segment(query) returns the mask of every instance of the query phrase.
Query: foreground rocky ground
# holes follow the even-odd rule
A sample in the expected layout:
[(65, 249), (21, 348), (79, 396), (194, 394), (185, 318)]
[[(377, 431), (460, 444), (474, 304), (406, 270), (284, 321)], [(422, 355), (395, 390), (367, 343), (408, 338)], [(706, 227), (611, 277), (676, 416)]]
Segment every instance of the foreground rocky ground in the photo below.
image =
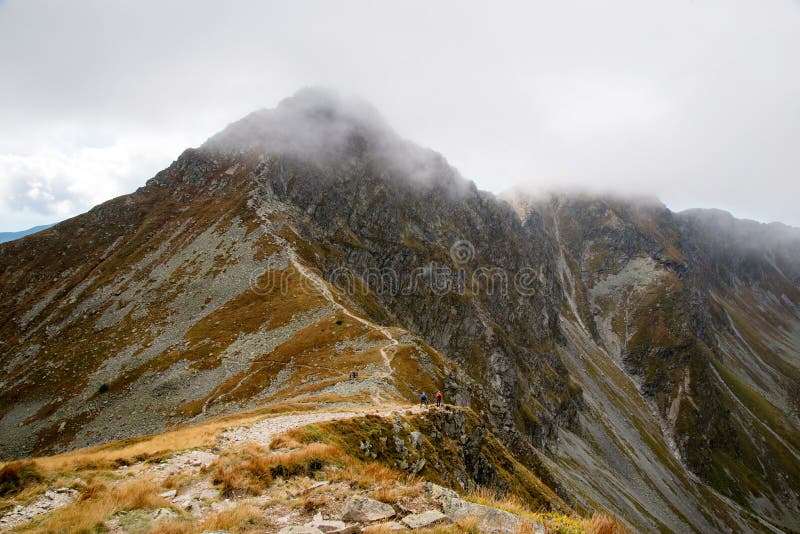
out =
[[(261, 415), (204, 427), (191, 427), (160, 436), (127, 441), (29, 462), (16, 462), (2, 466), (2, 511), (0, 531), (150, 533), (255, 532), (299, 534), (412, 531), (417, 532), (481, 532), (492, 533), (599, 532), (601, 528), (623, 531), (611, 518), (596, 516), (593, 524), (562, 506), (562, 510), (535, 513), (520, 501), (499, 489), (508, 485), (498, 472), (492, 479), (495, 487), (481, 486), (468, 480), (454, 484), (461, 493), (425, 479), (450, 480), (464, 467), (450, 457), (453, 437), (467, 448), (475, 433), (470, 431), (468, 413), (449, 407), (439, 410), (392, 406), (380, 409)], [(470, 461), (478, 465), (488, 450), (484, 446)], [(433, 441), (444, 453), (441, 458), (430, 447)], [(447, 471), (438, 479), (431, 467)]]

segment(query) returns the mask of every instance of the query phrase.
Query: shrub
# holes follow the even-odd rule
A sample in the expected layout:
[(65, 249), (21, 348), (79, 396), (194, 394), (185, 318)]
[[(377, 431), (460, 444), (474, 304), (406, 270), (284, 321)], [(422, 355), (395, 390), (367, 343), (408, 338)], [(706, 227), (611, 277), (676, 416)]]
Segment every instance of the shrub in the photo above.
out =
[(31, 485), (42, 481), (43, 477), (36, 464), (31, 461), (16, 461), (4, 465), (0, 470), (0, 496), (4, 497), (18, 493), (25, 488)]
[(608, 515), (595, 513), (591, 518), (584, 521), (584, 529), (587, 534), (629, 534), (630, 531), (616, 518)]
[(225, 465), (218, 465), (214, 471), (213, 482), (221, 487), (222, 494), (229, 497), (244, 494), (257, 495), (270, 486), (274, 477), (288, 478), (298, 476), (309, 476), (340, 457), (338, 450), (331, 446), (318, 443), (314, 443), (299, 450), (283, 453), (264, 454), (256, 450), (247, 459)]
[(324, 495), (313, 495), (305, 498), (303, 505), (303, 510), (309, 513), (312, 513), (321, 508), (327, 505), (329, 501), (328, 497)]
[(244, 495), (258, 495), (271, 484), (272, 479), (269, 470), (264, 470), (259, 467), (259, 462), (248, 461), (228, 466), (218, 466), (214, 474), (213, 483), (219, 485), (222, 495), (226, 497), (232, 497)]

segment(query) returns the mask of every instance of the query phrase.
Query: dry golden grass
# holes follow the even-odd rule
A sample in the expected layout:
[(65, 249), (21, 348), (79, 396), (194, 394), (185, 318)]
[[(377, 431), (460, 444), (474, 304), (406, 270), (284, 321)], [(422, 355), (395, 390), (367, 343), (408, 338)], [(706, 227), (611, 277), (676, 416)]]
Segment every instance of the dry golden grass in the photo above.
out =
[(0, 497), (6, 497), (15, 495), (32, 486), (42, 482), (43, 476), (37, 464), (31, 461), (15, 461), (4, 464), (0, 470)]
[(328, 464), (340, 461), (344, 457), (339, 449), (330, 445), (321, 443), (313, 443), (301, 449), (289, 452), (272, 454), (268, 458), (273, 467), (272, 472), (273, 476), (287, 477), (312, 474)]
[(168, 521), (159, 521), (149, 529), (148, 534), (195, 534), (208, 531), (222, 531), (245, 532), (258, 529), (259, 524), (263, 524), (262, 511), (255, 506), (247, 503), (242, 503), (233, 508), (218, 512), (214, 512), (202, 519), (175, 519)]
[(163, 455), (176, 451), (211, 446), (220, 432), (228, 427), (243, 423), (251, 419), (256, 421), (257, 417), (251, 416), (238, 419), (234, 418), (226, 418), (196, 426), (188, 426), (156, 435), (137, 437), (48, 457), (39, 458), (37, 461), (45, 472), (62, 472), (76, 469), (97, 468), (111, 468), (159, 455)]
[(587, 534), (631, 534), (630, 530), (617, 518), (604, 514), (595, 513), (591, 518), (583, 521), (583, 528)]
[(298, 449), (302, 447), (302, 444), (287, 435), (283, 434), (273, 438), (270, 444), (270, 449), (274, 450), (279, 449)]
[(304, 498), (303, 503), (303, 510), (308, 513), (312, 513), (319, 509), (324, 507), (328, 504), (330, 500), (328, 496), (323, 494), (319, 494), (317, 495), (311, 495)]
[(153, 526), (148, 532), (148, 534), (189, 534), (197, 532), (197, 528), (190, 522), (185, 522), (171, 521), (169, 522), (158, 522), (158, 524)]
[(531, 522), (524, 521), (519, 524), (514, 533), (515, 534), (536, 534), (536, 530)]
[[(413, 530), (417, 534), (483, 534), (477, 525), (477, 520), (470, 519), (458, 524), (452, 525), (444, 525), (435, 527)], [(364, 533), (374, 534), (378, 533), (381, 534), (398, 532), (395, 530), (391, 530), (385, 526), (381, 525), (376, 525), (363, 530)]]
[[(124, 465), (189, 449), (210, 447), (214, 445), (219, 434), (228, 428), (251, 424), (273, 415), (283, 415), (318, 410), (321, 404), (342, 401), (341, 397), (328, 395), (299, 402), (289, 402), (279, 403), (211, 420), (200, 425), (184, 426), (159, 434), (134, 437), (56, 455), (31, 459), (44, 477), (54, 474), (65, 473), (70, 474), (76, 470), (111, 469)], [(0, 463), (0, 470), (4, 469), (15, 462)]]
[(495, 490), (481, 486), (479, 486), (468, 495), (466, 497), (467, 500), (501, 509), (517, 515), (523, 515), (530, 514), (531, 510), (514, 495), (509, 493), (502, 494)]
[[(591, 532), (585, 528), (585, 520), (575, 514), (566, 514), (554, 512), (540, 512), (533, 511), (515, 495), (510, 493), (502, 494), (492, 489), (479, 487), (464, 498), (471, 501), (501, 509), (544, 525), (550, 532), (565, 533), (574, 533)], [(519, 528), (517, 534), (527, 534), (531, 526), (523, 522)], [(628, 531), (620, 530), (613, 532), (626, 533)]]
[(227, 463), (221, 462), (216, 465), (213, 476), (213, 482), (221, 486), (221, 490), (224, 496), (258, 495), (270, 486), (274, 477), (286, 478), (303, 475), (309, 476), (329, 464), (341, 461), (343, 456), (339, 450), (332, 446), (320, 443), (312, 443), (300, 449), (282, 453), (268, 453), (261, 447), (248, 446), (242, 455), (244, 461), (237, 457)]
[(370, 462), (362, 466), (359, 472), (360, 479), (371, 484), (384, 487), (389, 486), (396, 485), (404, 475), (398, 471), (390, 468), (378, 462)]
[(261, 510), (254, 505), (243, 503), (233, 508), (219, 512), (213, 513), (205, 518), (202, 524), (202, 531), (239, 531), (248, 525), (254, 525), (258, 523), (261, 518), (262, 514)]
[(391, 504), (395, 504), (408, 495), (408, 489), (402, 486), (393, 486), (391, 487), (381, 487), (369, 493), (369, 496), (374, 499), (379, 501)]
[(375, 490), (385, 488), (389, 488), (405, 482), (409, 484), (415, 484), (415, 479), (406, 477), (406, 474), (402, 473), (377, 462), (364, 462), (349, 456), (344, 456), (341, 462), (342, 468), (333, 473), (328, 473), (331, 481), (347, 482), (352, 486), (362, 489), (371, 489)]
[(269, 469), (264, 466), (262, 462), (250, 460), (231, 466), (221, 466), (216, 469), (212, 478), (213, 483), (220, 486), (220, 490), (223, 496), (232, 497), (248, 495), (258, 495), (271, 484), (272, 478)]
[(35, 521), (23, 531), (36, 533), (55, 532), (65, 534), (93, 532), (101, 528), (104, 522), (114, 514), (122, 510), (169, 508), (170, 504), (158, 495), (160, 488), (148, 479), (139, 479), (108, 486), (92, 480), (83, 490), (79, 499), (71, 504), (48, 515), (40, 522)]
[(192, 481), (192, 477), (186, 474), (174, 474), (176, 475), (171, 475), (164, 479), (162, 483), (162, 487), (169, 489), (174, 489), (178, 490), (188, 485)]

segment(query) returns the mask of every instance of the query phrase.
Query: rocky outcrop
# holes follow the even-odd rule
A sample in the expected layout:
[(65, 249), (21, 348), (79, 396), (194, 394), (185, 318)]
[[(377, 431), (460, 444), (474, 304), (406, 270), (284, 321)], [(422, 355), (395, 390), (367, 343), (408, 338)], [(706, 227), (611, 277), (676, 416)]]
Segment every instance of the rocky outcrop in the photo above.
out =
[(489, 506), (467, 501), (458, 497), (454, 492), (445, 488), (429, 483), (426, 488), (429, 495), (441, 503), (444, 517), (455, 523), (467, 524), (474, 520), (476, 526), (481, 532), (489, 534), (511, 534), (519, 531), (521, 525), (525, 523), (535, 534), (543, 534), (547, 531), (544, 526), (535, 522), (503, 510)]

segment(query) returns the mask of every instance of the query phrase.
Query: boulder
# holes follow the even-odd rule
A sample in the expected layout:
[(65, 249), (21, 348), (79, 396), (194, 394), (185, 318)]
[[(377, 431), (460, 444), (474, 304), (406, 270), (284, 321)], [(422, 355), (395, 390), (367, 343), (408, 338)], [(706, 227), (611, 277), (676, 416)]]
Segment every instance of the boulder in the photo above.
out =
[(400, 521), (409, 528), (412, 529), (424, 528), (442, 524), (451, 523), (451, 520), (444, 514), (437, 510), (430, 510), (417, 514), (409, 514)]
[(342, 515), (342, 520), (367, 523), (389, 519), (395, 515), (395, 511), (391, 505), (365, 497), (359, 496), (354, 496), (345, 505)]
[(479, 531), (485, 534), (515, 534), (524, 520), (532, 528), (536, 534), (545, 534), (546, 530), (543, 526), (506, 511), (492, 507), (463, 500), (459, 498), (444, 498), (442, 502), (444, 514), (452, 521), (458, 523), (474, 520)]
[(458, 494), (454, 491), (448, 488), (443, 487), (433, 483), (428, 482), (425, 486), (426, 495), (435, 500), (440, 501), (447, 499), (455, 499), (459, 498)]

